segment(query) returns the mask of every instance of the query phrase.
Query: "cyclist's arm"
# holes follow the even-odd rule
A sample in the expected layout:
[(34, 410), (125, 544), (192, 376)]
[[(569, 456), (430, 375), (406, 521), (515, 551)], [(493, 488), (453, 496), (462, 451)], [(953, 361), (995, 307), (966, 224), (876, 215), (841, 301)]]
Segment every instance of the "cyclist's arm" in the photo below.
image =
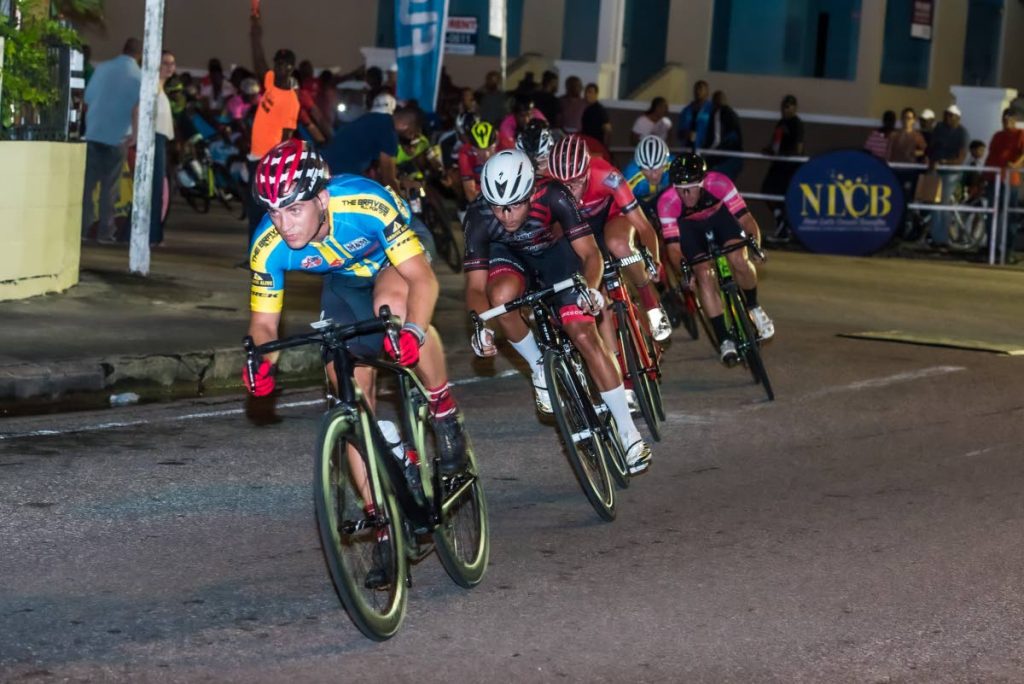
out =
[(476, 270), (467, 270), (465, 273), (465, 298), (467, 311), (474, 311), (480, 313), (490, 308), (490, 304), (489, 299), (486, 293), (486, 289), (488, 278), (488, 272), (485, 268)]
[(473, 202), (479, 194), (479, 188), (476, 181), (473, 179), (468, 179), (462, 178), (462, 188), (467, 202)]
[(595, 239), (591, 233), (573, 240), (570, 243), (582, 263), (583, 276), (590, 287), (596, 289), (600, 287), (603, 274), (604, 259)]
[(737, 219), (741, 227), (746, 235), (754, 239), (759, 246), (761, 243), (761, 236), (759, 226), (752, 213), (748, 212)]
[(628, 211), (623, 214), (635, 228), (642, 243), (648, 250), (656, 263), (660, 263), (658, 239), (653, 227), (641, 207), (637, 203)]
[[(278, 334), (281, 312), (266, 312), (252, 311), (251, 313), (248, 334), (252, 337), (255, 344), (260, 345), (278, 338)], [(272, 352), (265, 357), (272, 362), (275, 364), (280, 352)]]
[[(407, 312), (405, 322), (412, 323), (418, 326), (423, 330), (427, 330), (430, 325), (439, 292), (439, 285), (435, 275), (425, 256), (422, 252), (397, 263), (395, 267), (408, 284)], [(410, 228), (406, 229), (410, 234), (412, 239), (416, 239)]]
[(269, 69), (268, 65), (266, 61), (262, 41), (262, 25), (259, 17), (251, 17), (250, 35), (253, 64), (256, 74), (265, 74)]

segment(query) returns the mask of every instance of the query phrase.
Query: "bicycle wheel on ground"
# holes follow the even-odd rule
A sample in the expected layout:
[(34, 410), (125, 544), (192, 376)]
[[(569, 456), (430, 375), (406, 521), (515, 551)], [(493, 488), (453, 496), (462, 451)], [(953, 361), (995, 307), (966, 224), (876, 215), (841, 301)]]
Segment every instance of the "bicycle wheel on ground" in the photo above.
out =
[[(693, 340), (699, 339), (698, 309), (695, 294), (691, 291), (687, 290), (678, 295), (682, 302), (681, 314), (680, 315), (682, 325)], [(676, 290), (677, 294), (680, 291)]]
[(466, 471), (450, 477), (443, 477), (441, 482), (442, 510), (441, 519), (434, 531), (435, 548), (442, 565), (455, 583), (465, 588), (471, 588), (480, 582), (486, 570), (489, 557), (489, 526), (486, 500), (478, 473), (477, 461), (470, 448), (470, 466)]
[(774, 400), (774, 392), (761, 356), (757, 335), (747, 309), (738, 292), (731, 292), (728, 297), (731, 314), (736, 322), (737, 336), (742, 337), (738, 341), (743, 351), (745, 363), (750, 371), (755, 383), (760, 383), (763, 387), (769, 400)]
[(656, 410), (653, 397), (654, 392), (661, 390), (652, 387), (653, 383), (641, 366), (637, 350), (636, 344), (643, 344), (643, 340), (635, 340), (632, 331), (625, 322), (625, 314), (621, 304), (616, 304), (616, 314), (620, 322), (618, 331), (619, 343), (626, 361), (626, 369), (643, 418), (653, 439), (657, 442), (661, 440), (658, 416)]
[(598, 419), (589, 397), (583, 395), (578, 381), (562, 355), (550, 349), (544, 355), (544, 368), (548, 390), (552, 395), (552, 407), (571, 466), (587, 499), (601, 518), (609, 522), (615, 518), (615, 506), (614, 489), (608, 469), (604, 445), (596, 424)]
[(369, 440), (341, 408), (326, 414), (322, 422), (316, 461), (314, 497), (319, 531), (326, 562), (339, 597), (353, 622), (367, 637), (377, 640), (387, 640), (396, 633), (404, 617), (407, 600), (408, 563), (402, 521), (393, 495), (374, 467), (367, 469)]

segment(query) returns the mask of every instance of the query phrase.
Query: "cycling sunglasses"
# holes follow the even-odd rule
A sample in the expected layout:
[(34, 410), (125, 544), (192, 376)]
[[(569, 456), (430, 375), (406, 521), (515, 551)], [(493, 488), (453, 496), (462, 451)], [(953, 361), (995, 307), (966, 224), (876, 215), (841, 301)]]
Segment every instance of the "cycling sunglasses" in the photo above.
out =
[(498, 209), (507, 214), (529, 202), (529, 197), (518, 202), (506, 205), (499, 205), (491, 203), (487, 203), (491, 206), (493, 212), (497, 213)]

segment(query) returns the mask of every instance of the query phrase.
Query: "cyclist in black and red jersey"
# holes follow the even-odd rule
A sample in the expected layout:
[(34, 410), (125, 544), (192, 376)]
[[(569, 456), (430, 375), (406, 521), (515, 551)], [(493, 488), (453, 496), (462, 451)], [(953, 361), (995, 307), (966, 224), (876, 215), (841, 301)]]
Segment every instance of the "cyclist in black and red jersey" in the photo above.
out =
[[(610, 163), (602, 159), (591, 159), (586, 143), (580, 136), (573, 134), (554, 143), (548, 162), (549, 174), (566, 185), (579, 203), (581, 212), (590, 225), (600, 246), (617, 259), (632, 256), (637, 237), (645, 245), (658, 266), (659, 245), (657, 235), (640, 206), (622, 173)], [(651, 333), (655, 340), (663, 341), (671, 335), (671, 325), (660, 303), (643, 263), (636, 263), (624, 269), (637, 291), (650, 323)]]
[[(674, 187), (665, 190), (658, 198), (658, 214), (667, 251), (673, 264), (679, 264), (683, 258), (694, 259), (707, 253), (706, 232), (713, 232), (716, 242), (724, 246), (736, 244), (749, 236), (760, 244), (760, 228), (730, 179), (722, 173), (708, 171), (706, 162), (699, 154), (685, 153), (674, 160), (669, 169), (670, 180)], [(717, 278), (709, 261), (694, 267), (702, 304), (720, 342), (721, 361), (730, 365), (738, 360), (737, 349), (726, 328)], [(760, 340), (769, 340), (774, 334), (774, 324), (758, 301), (756, 270), (745, 248), (726, 254), (733, 274), (743, 292)]]
[[(639, 433), (630, 414), (625, 389), (617, 363), (598, 332), (594, 317), (603, 307), (603, 298), (599, 291), (603, 269), (603, 257), (589, 227), (567, 187), (551, 179), (535, 179), (533, 167), (525, 152), (505, 149), (486, 162), (482, 174), (482, 196), (470, 205), (464, 221), (466, 248), (464, 261), (467, 308), (478, 312), (509, 302), (522, 294), (535, 277), (539, 286), (548, 286), (581, 272), (590, 286), (588, 297), (567, 290), (558, 302), (561, 324), (584, 358), (603, 399), (618, 424), (618, 436), (627, 453), (627, 463), (634, 474), (647, 469), (651, 452)], [(497, 318), (505, 335), (532, 370), (537, 408), (544, 413), (552, 413), (542, 367), (542, 355), (534, 336), (517, 311)], [(497, 355), (493, 331), (483, 327), (470, 341), (476, 355), (486, 357)]]
[(539, 119), (530, 122), (522, 132), (517, 135), (516, 142), (516, 148), (526, 153), (535, 166), (535, 172), (538, 177), (549, 175), (548, 170), (548, 164), (550, 153), (555, 141), (551, 130), (547, 122)]
[(468, 129), (468, 144), (463, 145), (459, 150), (458, 162), (464, 195), (468, 203), (476, 199), (480, 191), (480, 175), (484, 164), (494, 154), (497, 144), (497, 132), (491, 123), (484, 121), (476, 121)]

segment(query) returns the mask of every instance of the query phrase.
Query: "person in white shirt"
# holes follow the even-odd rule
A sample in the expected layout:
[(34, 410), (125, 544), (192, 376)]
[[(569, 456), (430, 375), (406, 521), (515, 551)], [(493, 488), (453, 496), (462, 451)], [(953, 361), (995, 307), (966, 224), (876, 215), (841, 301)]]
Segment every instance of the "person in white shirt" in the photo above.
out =
[(672, 128), (672, 123), (668, 115), (669, 110), (667, 100), (662, 97), (655, 97), (652, 101), (650, 108), (638, 117), (634, 123), (631, 132), (633, 145), (638, 144), (639, 140), (648, 135), (654, 135), (667, 142)]
[(159, 75), (159, 86), (156, 99), (154, 161), (152, 184), (150, 227), (150, 246), (159, 246), (163, 241), (163, 228), (162, 224), (164, 195), (164, 186), (167, 164), (167, 145), (174, 137), (173, 118), (169, 99), (164, 91), (164, 85), (169, 78), (175, 74), (176, 62), (174, 55), (165, 50), (162, 54)]

